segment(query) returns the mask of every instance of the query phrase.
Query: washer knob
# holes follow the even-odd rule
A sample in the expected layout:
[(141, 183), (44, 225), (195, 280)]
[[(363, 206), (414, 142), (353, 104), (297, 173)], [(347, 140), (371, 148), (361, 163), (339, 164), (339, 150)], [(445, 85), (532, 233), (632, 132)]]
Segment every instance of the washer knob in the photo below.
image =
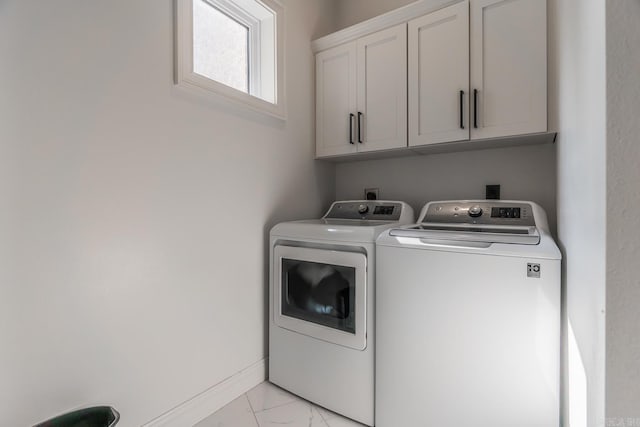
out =
[(365, 213), (369, 212), (369, 207), (366, 205), (364, 204), (362, 204), (358, 206), (358, 213), (363, 214), (367, 214)]
[(470, 208), (469, 208), (468, 212), (469, 216), (474, 218), (479, 217), (482, 215), (483, 211), (481, 207), (479, 206), (474, 206)]

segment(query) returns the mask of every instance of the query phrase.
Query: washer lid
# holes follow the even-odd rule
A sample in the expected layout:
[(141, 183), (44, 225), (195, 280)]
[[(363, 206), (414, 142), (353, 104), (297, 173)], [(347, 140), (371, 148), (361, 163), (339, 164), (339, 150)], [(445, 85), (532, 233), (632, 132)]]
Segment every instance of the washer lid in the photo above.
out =
[(423, 223), (408, 228), (394, 229), (390, 230), (389, 235), (399, 237), (409, 237), (430, 240), (437, 240), (513, 244), (536, 245), (540, 243), (540, 234), (535, 226), (495, 226), (480, 224), (453, 224), (431, 223)]

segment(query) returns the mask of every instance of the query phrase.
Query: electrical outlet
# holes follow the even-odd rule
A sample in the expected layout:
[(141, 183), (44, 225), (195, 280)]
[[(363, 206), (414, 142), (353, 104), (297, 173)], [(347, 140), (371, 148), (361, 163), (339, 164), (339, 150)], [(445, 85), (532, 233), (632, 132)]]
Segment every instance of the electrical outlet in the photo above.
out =
[(378, 200), (379, 193), (379, 189), (377, 188), (365, 188), (364, 191), (364, 199), (367, 200)]

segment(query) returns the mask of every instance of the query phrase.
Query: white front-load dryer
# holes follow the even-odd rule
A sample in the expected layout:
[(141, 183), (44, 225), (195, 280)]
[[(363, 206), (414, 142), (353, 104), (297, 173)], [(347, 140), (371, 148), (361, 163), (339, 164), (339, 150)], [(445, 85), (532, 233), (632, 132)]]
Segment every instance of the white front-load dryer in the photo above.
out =
[(544, 211), (533, 202), (477, 200), (432, 202), (423, 207), (418, 224), (386, 231), (378, 238), (376, 252), (377, 285), (376, 336), (376, 427), (420, 426), (457, 427), (559, 427), (560, 305), (560, 252), (550, 235)]
[(322, 219), (287, 222), (276, 225), (270, 233), (270, 253), (269, 381), (318, 405), (370, 426), (374, 426), (374, 364), (375, 240), (384, 230), (414, 221), (413, 209), (403, 202), (383, 201), (343, 201), (334, 203)]

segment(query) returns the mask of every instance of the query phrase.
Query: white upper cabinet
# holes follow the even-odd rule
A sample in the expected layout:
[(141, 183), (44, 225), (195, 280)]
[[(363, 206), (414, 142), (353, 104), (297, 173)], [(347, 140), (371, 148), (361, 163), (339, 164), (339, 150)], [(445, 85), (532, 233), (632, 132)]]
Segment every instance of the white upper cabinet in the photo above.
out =
[(472, 96), (473, 125), (471, 129), (471, 139), (481, 139), (542, 132), (547, 132), (547, 51), (546, 0), (471, 0), (470, 15), (471, 66), (470, 73)]
[(543, 132), (547, 132), (547, 103), (546, 4), (545, 0), (466, 0), (459, 3), (410, 21), (408, 26), (409, 70), (409, 146), (420, 146), (445, 142), (494, 138)]
[[(464, 0), (433, 12), (432, 0), (419, 0), (404, 7), (314, 41), (313, 46), (317, 52), (317, 157), (329, 157), (361, 152), (378, 151), (408, 147), (418, 152), (446, 150), (446, 143), (470, 141), (469, 148), (498, 143), (500, 137), (504, 143), (548, 142), (555, 136), (547, 132), (547, 33), (546, 0)], [(466, 144), (455, 144), (459, 148)]]
[(356, 105), (356, 46), (354, 42), (326, 50), (317, 54), (316, 63), (316, 153), (318, 157), (352, 153), (356, 152), (354, 133)]
[(454, 5), (410, 21), (408, 25), (408, 52), (409, 146), (414, 146), (453, 141), (469, 140), (469, 7), (468, 0)]
[(357, 71), (358, 76), (357, 109), (357, 134), (358, 151), (370, 151), (403, 147), (407, 146), (407, 45), (406, 24), (391, 28), (357, 40)]
[(406, 23), (369, 35), (352, 42), (322, 51), (316, 55), (316, 157), (343, 155), (356, 152), (374, 151), (407, 146), (407, 94)]

